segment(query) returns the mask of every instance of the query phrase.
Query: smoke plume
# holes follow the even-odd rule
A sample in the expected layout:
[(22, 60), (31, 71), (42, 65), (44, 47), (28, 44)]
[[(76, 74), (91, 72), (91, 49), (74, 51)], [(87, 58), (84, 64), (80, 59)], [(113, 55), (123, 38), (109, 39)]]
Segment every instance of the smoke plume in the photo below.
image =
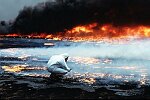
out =
[(82, 25), (89, 24), (95, 22), (99, 25), (107, 24), (111, 24), (115, 26), (125, 26), (144, 25), (149, 26), (150, 24), (150, 10), (149, 6), (150, 4), (150, 0), (57, 0), (53, 2), (47, 2), (41, 3), (37, 5), (34, 7), (27, 7), (22, 10), (16, 18), (11, 28), (10, 32), (21, 33), (25, 34), (38, 33), (51, 33), (62, 32), (66, 30), (70, 29), (78, 25)]

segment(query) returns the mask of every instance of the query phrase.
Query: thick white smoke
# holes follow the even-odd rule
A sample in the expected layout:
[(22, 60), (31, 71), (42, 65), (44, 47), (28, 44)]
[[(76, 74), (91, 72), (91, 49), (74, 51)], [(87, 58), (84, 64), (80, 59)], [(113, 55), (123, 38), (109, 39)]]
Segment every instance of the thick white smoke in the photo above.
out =
[[(30, 48), (24, 49), (26, 48), (15, 49), (11, 49), (14, 51), (10, 52), (11, 50), (9, 49), (2, 50), (2, 52), (1, 53), (5, 55), (5, 54), (15, 56), (27, 55), (36, 56), (42, 57), (42, 56), (47, 58), (55, 54), (59, 54), (64, 53), (66, 52), (70, 54), (70, 56), (79, 56), (83, 57), (108, 58), (118, 58), (135, 59), (145, 59), (150, 60), (150, 41), (148, 40), (140, 40), (136, 41), (133, 41), (126, 44), (119, 44), (101, 43), (96, 43), (98, 42), (90, 43), (79, 43), (79, 44), (74, 46), (73, 42), (70, 46), (61, 46), (49, 48)], [(7, 52), (8, 50), (9, 52)]]

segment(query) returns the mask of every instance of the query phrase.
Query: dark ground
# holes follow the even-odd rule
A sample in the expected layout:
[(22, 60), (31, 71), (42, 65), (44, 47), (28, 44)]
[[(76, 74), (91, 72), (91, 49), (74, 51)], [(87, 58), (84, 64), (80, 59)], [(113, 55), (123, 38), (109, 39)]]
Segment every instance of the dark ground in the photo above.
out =
[[(23, 76), (16, 75), (12, 73), (6, 72), (0, 67), (0, 99), (150, 99), (150, 87), (145, 85), (146, 86), (142, 86), (138, 87), (138, 83), (129, 83), (117, 84), (113, 83), (112, 85), (110, 84), (105, 84), (99, 83), (99, 85), (84, 84), (75, 79), (69, 79), (53, 80), (47, 77)], [(35, 41), (33, 39), (31, 43), (29, 38), (27, 42), (27, 40), (23, 39), (21, 44), (20, 41), (22, 39), (14, 41), (16, 39), (2, 39), (0, 42), (1, 43), (0, 47), (4, 49), (4, 48), (8, 48), (15, 47), (13, 48), (20, 47), (34, 47), (32, 46), (38, 47), (43, 47), (45, 40), (42, 44), (42, 42)], [(97, 79), (98, 82), (100, 82), (104, 79)], [(5, 60), (3, 59), (5, 58), (1, 57), (0, 61)], [(13, 41), (13, 44), (10, 44), (11, 41)], [(4, 65), (1, 62), (0, 66)], [(94, 86), (99, 86), (97, 87)], [(114, 89), (112, 88), (115, 87)]]
[[(51, 80), (50, 78), (34, 77), (16, 76), (12, 74), (8, 73), (3, 73), (0, 77), (1, 78), (0, 83), (0, 99), (150, 99), (150, 87), (143, 87), (136, 92), (143, 91), (138, 94), (139, 93), (135, 93), (135, 95), (131, 96), (120, 94), (121, 95), (116, 95), (116, 93), (118, 93), (113, 90), (108, 89), (105, 87), (103, 87), (95, 89), (95, 91), (89, 91), (82, 89), (84, 88), (88, 88), (88, 85), (86, 84), (80, 84), (80, 87), (78, 83), (74, 83), (74, 85), (71, 85), (72, 82), (75, 82), (75, 80), (68, 79), (56, 80)], [(130, 88), (132, 91), (132, 88), (135, 88), (135, 84), (123, 84), (125, 85), (120, 85), (119, 87), (125, 90)], [(93, 87), (89, 85), (89, 89)]]

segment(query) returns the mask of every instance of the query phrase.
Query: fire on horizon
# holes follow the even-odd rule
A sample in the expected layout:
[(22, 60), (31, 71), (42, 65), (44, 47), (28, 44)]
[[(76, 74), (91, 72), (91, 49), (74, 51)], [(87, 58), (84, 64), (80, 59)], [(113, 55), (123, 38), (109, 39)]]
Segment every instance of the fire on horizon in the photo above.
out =
[(10, 25), (7, 26), (7, 23), (2, 21), (0, 27), (0, 36), (9, 36), (16, 37), (39, 38), (46, 38), (56, 40), (71, 40), (75, 41), (90, 40), (95, 41), (107, 38), (107, 39), (111, 39), (134, 38), (149, 38), (150, 36), (150, 19), (149, 21), (150, 15), (149, 10), (150, 0), (114, 0), (78, 0), (55, 0), (51, 1), (44, 1), (34, 6), (31, 6), (25, 7), (21, 10), (13, 21), (9, 23)]
[(44, 38), (56, 40), (64, 40), (81, 41), (96, 41), (104, 39), (120, 39), (137, 38), (149, 38), (150, 36), (150, 27), (148, 26), (144, 26), (142, 25), (129, 27), (125, 26), (119, 27), (118, 26), (116, 27), (110, 24), (105, 25), (101, 26), (96, 23), (91, 23), (93, 24), (84, 25), (80, 25), (75, 27), (70, 30), (66, 30), (65, 32), (59, 32), (55, 34), (41, 33), (38, 34), (34, 33), (27, 35), (23, 35), (15, 33), (5, 35), (1, 35), (1, 36), (12, 37), (19, 37), (36, 38)]

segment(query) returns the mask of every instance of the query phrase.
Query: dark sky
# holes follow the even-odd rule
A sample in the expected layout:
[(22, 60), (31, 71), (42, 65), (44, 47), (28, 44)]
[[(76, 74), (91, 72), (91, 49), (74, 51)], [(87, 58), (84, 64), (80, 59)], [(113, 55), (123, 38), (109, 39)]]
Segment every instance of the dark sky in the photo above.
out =
[(18, 15), (19, 11), (23, 9), (25, 5), (26, 6), (35, 6), (37, 3), (47, 1), (49, 0), (0, 0), (0, 20), (8, 20), (13, 19)]

